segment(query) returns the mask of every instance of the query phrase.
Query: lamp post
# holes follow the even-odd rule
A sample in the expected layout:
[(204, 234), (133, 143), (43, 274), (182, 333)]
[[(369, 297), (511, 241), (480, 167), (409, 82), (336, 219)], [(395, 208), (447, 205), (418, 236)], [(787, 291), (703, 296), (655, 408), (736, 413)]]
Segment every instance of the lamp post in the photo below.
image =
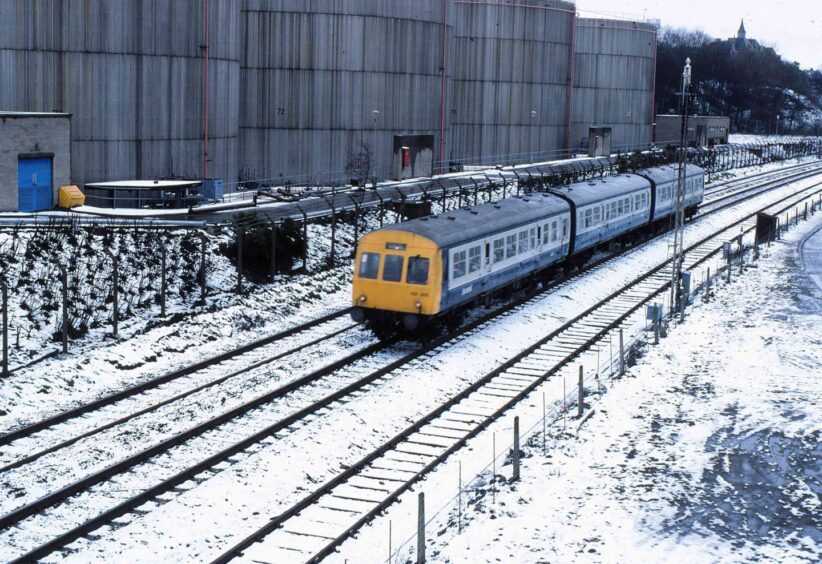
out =
[(684, 246), (684, 209), (686, 174), (687, 152), (687, 128), (691, 81), (691, 61), (688, 57), (682, 75), (682, 88), (680, 102), (682, 118), (681, 124), (680, 150), (677, 182), (675, 194), (675, 225), (673, 241), (672, 266), (670, 289), (670, 311), (673, 315), (677, 303), (678, 289), (680, 283)]
[(371, 168), (375, 177), (377, 176), (376, 169), (376, 162), (377, 140), (377, 122), (380, 115), (379, 110), (374, 109), (372, 112), (373, 123), (372, 136), (372, 151), (371, 151), (373, 163)]
[(781, 115), (777, 115), (776, 118), (776, 136), (779, 136), (779, 129), (781, 117)]

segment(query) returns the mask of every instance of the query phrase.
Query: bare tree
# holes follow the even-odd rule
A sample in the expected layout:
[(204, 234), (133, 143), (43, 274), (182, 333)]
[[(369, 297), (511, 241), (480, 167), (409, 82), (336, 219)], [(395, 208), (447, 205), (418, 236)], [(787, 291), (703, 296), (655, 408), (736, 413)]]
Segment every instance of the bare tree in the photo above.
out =
[(364, 187), (371, 176), (373, 161), (373, 151), (371, 145), (366, 142), (360, 142), (361, 143), (349, 153), (348, 160), (345, 169), (346, 173), (358, 181), (359, 186)]

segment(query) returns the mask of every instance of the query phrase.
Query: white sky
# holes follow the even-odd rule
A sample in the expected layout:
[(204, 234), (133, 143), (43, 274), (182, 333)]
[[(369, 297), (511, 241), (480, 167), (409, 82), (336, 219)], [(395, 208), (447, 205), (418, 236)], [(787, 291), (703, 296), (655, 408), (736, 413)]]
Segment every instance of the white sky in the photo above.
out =
[(798, 61), (803, 68), (814, 68), (822, 70), (822, 49), (819, 44), (822, 39), (822, 0), (679, 0), (576, 0), (577, 10), (616, 14), (628, 14), (641, 17), (645, 13), (647, 17), (660, 19), (663, 26), (680, 27), (691, 29), (701, 29), (714, 38), (728, 38), (736, 35), (741, 18), (744, 18), (748, 37), (773, 47), (787, 60)]

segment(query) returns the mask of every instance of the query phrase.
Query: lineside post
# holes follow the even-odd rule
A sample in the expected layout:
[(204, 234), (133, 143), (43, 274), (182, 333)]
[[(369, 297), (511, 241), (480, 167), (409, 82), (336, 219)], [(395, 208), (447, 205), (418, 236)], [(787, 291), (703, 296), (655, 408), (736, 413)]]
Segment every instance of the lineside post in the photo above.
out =
[(68, 352), (68, 331), (69, 327), (68, 316), (68, 280), (67, 271), (65, 267), (61, 265), (57, 265), (60, 271), (61, 279), (62, 309), (62, 314), (63, 318), (62, 323), (62, 351), (64, 355)]
[(619, 333), (619, 347), (620, 377), (624, 376), (625, 370), (624, 340), (623, 339), (623, 330), (624, 329), (620, 328)]
[(161, 281), (159, 298), (160, 304), (161, 314), (162, 318), (166, 316), (166, 304), (167, 282), (167, 250), (164, 241), (160, 239)]
[(425, 553), (425, 506), (424, 493), (420, 491), (418, 498), (417, 549), (417, 557), (416, 564), (424, 564), (426, 560)]
[(583, 366), (581, 365), (579, 366), (578, 389), (578, 418), (582, 419), (584, 407), (584, 397), (583, 374)]
[(8, 359), (8, 287), (4, 277), (0, 282), (0, 285), (2, 293), (2, 330), (3, 334), (2, 343), (3, 352), (2, 361), (2, 376), (9, 376)]
[(514, 432), (513, 455), (513, 470), (512, 481), (515, 482), (520, 480), (520, 439), (519, 416), (515, 416), (514, 421)]
[(242, 293), (243, 285), (243, 257), (244, 237), (245, 233), (243, 228), (238, 228), (237, 233), (237, 279), (236, 290), (237, 294)]
[(269, 242), (270, 247), (269, 252), (269, 262), (270, 260), (269, 268), (269, 275), (272, 282), (273, 282), (276, 274), (276, 222), (272, 221), (271, 226), (271, 234)]

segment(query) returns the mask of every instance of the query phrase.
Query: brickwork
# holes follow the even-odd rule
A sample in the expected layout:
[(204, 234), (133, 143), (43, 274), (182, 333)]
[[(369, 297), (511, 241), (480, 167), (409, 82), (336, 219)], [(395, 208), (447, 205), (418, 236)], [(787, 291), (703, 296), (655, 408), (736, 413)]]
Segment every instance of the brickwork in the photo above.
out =
[(53, 153), (52, 168), (53, 204), (57, 204), (59, 187), (70, 184), (71, 155), (70, 150), (70, 114), (17, 114), (0, 112), (0, 211), (18, 211), (18, 162), (20, 155), (38, 155), (47, 156)]

